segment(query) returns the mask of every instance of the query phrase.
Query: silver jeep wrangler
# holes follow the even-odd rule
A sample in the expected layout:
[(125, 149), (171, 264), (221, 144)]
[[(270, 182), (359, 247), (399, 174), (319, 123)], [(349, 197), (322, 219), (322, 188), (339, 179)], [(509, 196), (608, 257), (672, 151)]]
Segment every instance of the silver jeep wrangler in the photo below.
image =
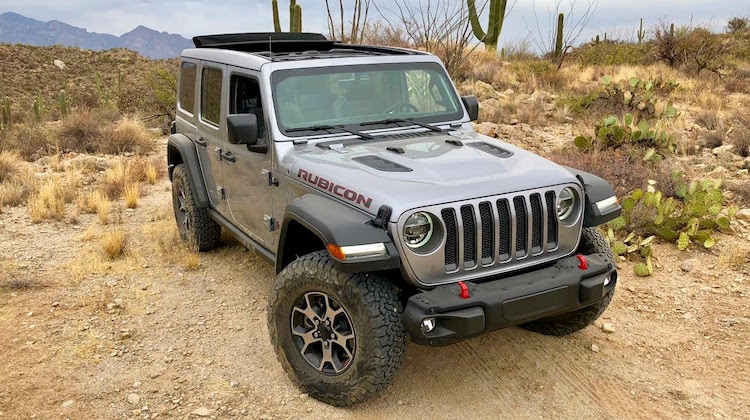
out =
[(403, 362), (407, 337), (418, 344), (440, 346), (513, 325), (546, 334), (563, 335), (585, 328), (601, 315), (611, 301), (618, 278), (612, 253), (596, 226), (618, 217), (621, 210), (612, 188), (597, 176), (556, 164), (514, 146), (473, 132), (472, 123), (480, 112), (476, 97), (460, 97), (438, 58), (418, 51), (384, 47), (339, 44), (317, 34), (293, 33), (208, 35), (194, 38), (196, 48), (183, 51), (180, 67), (177, 117), (168, 144), (168, 165), (176, 220), (184, 241), (202, 252), (218, 247), (222, 228), (275, 265), (277, 276), (268, 301), (268, 329), (279, 360), (292, 379), (315, 398), (336, 406), (349, 406), (370, 398), (392, 380)]

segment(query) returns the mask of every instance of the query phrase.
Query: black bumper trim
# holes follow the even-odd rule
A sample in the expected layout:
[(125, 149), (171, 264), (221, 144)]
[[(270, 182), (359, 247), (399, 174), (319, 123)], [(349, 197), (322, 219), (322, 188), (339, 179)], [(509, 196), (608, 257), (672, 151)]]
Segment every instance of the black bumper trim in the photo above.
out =
[[(456, 284), (442, 286), (411, 296), (406, 306), (403, 319), (412, 341), (422, 345), (439, 346), (450, 344), (490, 331), (576, 310), (598, 302), (615, 287), (617, 279), (616, 268), (601, 254), (587, 255), (588, 268), (584, 270), (579, 269), (579, 259), (575, 256), (560, 259), (553, 266), (504, 278), (477, 283), (466, 282), (470, 297), (464, 300), (459, 296), (460, 287)], [(422, 320), (429, 317), (435, 318), (437, 324), (434, 330), (424, 334), (421, 329)], [(606, 277), (610, 277), (609, 283), (604, 285)]]

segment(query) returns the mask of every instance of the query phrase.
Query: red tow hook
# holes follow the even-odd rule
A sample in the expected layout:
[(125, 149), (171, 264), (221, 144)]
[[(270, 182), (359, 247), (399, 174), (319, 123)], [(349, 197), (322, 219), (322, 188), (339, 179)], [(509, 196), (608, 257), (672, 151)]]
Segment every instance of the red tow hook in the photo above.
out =
[(458, 284), (461, 290), (460, 291), (460, 297), (463, 299), (467, 299), (470, 297), (467, 285), (462, 281), (459, 281)]
[(580, 262), (580, 265), (577, 267), (581, 270), (587, 270), (588, 267), (586, 258), (583, 255), (579, 254), (578, 253), (577, 257)]

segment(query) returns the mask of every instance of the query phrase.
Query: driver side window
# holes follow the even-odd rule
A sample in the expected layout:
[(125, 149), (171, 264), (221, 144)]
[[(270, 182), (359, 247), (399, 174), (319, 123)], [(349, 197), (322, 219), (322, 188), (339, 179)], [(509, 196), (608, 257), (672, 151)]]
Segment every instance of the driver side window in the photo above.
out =
[(251, 113), (256, 115), (258, 123), (258, 133), (259, 139), (266, 139), (265, 126), (265, 119), (261, 97), (260, 85), (256, 79), (248, 77), (233, 75), (231, 79), (230, 92), (230, 114), (247, 114)]

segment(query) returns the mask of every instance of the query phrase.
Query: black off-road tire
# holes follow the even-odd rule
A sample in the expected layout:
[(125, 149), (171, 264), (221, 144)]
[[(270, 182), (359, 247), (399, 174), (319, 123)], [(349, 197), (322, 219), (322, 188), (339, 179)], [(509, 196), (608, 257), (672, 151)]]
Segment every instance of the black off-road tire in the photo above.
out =
[(212, 250), (219, 245), (221, 233), (221, 227), (209, 216), (208, 209), (198, 206), (196, 200), (189, 174), (184, 164), (175, 166), (172, 179), (172, 194), (175, 217), (181, 237), (191, 249), (200, 252)]
[[(379, 275), (371, 273), (344, 273), (337, 270), (325, 250), (303, 256), (285, 267), (276, 279), (269, 297), (267, 316), (269, 333), (279, 361), (291, 379), (313, 397), (323, 402), (336, 406), (351, 406), (367, 400), (389, 384), (400, 369), (404, 356), (406, 344), (406, 333), (402, 319), (402, 310), (395, 287)], [(348, 365), (340, 373), (326, 374), (306, 360), (298, 346), (300, 336), (292, 335), (293, 311), (309, 294), (326, 293), (344, 312), (352, 326), (354, 351)]]
[[(521, 327), (527, 330), (551, 336), (564, 336), (578, 331), (590, 325), (604, 313), (613, 298), (614, 288), (602, 300), (595, 304), (572, 312), (552, 317), (534, 321), (521, 325)], [(578, 252), (582, 254), (587, 254), (600, 253), (605, 254), (610, 262), (615, 266), (614, 257), (606, 239), (597, 228), (591, 227), (583, 229)]]

